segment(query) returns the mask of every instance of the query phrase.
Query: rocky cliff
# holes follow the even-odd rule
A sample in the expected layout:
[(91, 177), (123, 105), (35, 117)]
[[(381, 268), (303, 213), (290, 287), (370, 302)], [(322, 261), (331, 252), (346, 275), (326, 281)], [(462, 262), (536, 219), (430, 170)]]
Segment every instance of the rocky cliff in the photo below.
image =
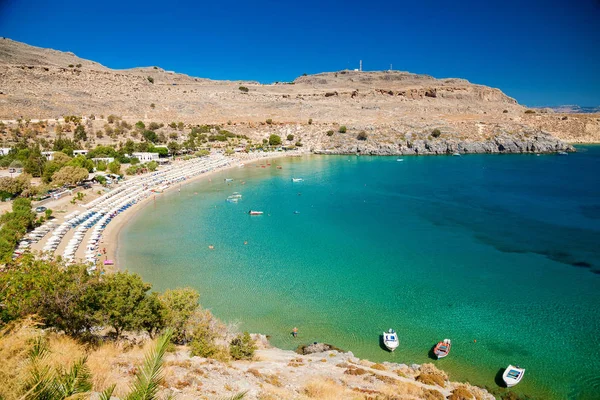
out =
[[(299, 77), (292, 82), (265, 84), (249, 81), (218, 81), (193, 77), (154, 67), (114, 70), (70, 53), (38, 48), (4, 38), (0, 43), (0, 119), (14, 120), (18, 118), (53, 120), (65, 115), (95, 116), (96, 120), (113, 113), (129, 121), (184, 122), (188, 127), (197, 124), (225, 124), (255, 140), (263, 140), (264, 121), (271, 120), (274, 127), (302, 127), (297, 135), (302, 136), (305, 146), (317, 151), (352, 152), (357, 149), (375, 153), (389, 151), (393, 154), (435, 154), (459, 151), (510, 152), (551, 151), (552, 148), (569, 151), (568, 145), (547, 143), (548, 134), (559, 140), (578, 143), (600, 142), (600, 114), (568, 114), (554, 113), (550, 110), (529, 110), (498, 89), (454, 78), (438, 79), (431, 76), (398, 71), (363, 72), (359, 71), (339, 71)], [(336, 130), (342, 126), (348, 127), (349, 135), (324, 136), (328, 130)], [(356, 143), (356, 135), (362, 131), (369, 133), (367, 141)], [(443, 135), (436, 139), (429, 136), (435, 128)], [(526, 140), (520, 136), (530, 135)]]

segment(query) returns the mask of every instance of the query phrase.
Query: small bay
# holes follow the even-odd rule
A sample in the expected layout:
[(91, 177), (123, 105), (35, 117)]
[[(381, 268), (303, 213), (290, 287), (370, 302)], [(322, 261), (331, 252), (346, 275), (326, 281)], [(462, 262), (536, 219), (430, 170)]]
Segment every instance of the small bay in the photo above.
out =
[[(267, 334), (275, 346), (288, 349), (313, 341), (330, 343), (373, 361), (412, 363), (432, 362), (449, 373), (453, 380), (467, 380), (476, 385), (495, 387), (498, 371), (512, 363), (527, 369), (524, 379), (513, 391), (537, 398), (597, 399), (600, 384), (600, 146), (580, 146), (577, 153), (568, 155), (488, 155), (403, 157), (401, 162), (392, 157), (316, 156), (277, 159), (217, 173), (158, 196), (136, 214), (120, 234), (118, 264), (141, 275), (156, 291), (191, 285), (201, 293), (201, 304), (227, 323), (236, 323), (239, 329)], [(397, 329), (401, 346), (392, 354), (381, 349), (378, 337), (387, 328)], [(436, 362), (428, 356), (433, 344), (447, 337), (453, 340), (451, 356)], [(224, 200), (235, 191), (244, 197), (235, 205)], [(265, 211), (263, 216), (248, 216), (249, 209)], [(289, 334), (294, 326), (300, 328), (297, 340)], [(304, 182), (291, 182), (300, 176)]]

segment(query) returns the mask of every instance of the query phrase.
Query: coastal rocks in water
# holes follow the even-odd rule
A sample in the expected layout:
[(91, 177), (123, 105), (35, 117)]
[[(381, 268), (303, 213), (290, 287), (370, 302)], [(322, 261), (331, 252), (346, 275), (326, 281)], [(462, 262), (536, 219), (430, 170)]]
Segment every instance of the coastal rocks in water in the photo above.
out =
[(295, 350), (297, 354), (306, 355), (316, 353), (322, 353), (320, 352), (330, 351), (334, 350), (340, 352), (344, 352), (344, 351), (330, 344), (314, 342), (314, 343), (307, 345), (301, 345)]
[(374, 155), (445, 155), (457, 153), (462, 154), (498, 154), (541, 153), (576, 152), (573, 146), (562, 141), (545, 132), (539, 132), (534, 135), (501, 135), (482, 141), (461, 141), (454, 139), (426, 139), (408, 140), (397, 143), (379, 143), (375, 142), (349, 143), (330, 150), (313, 150), (317, 154), (351, 154)]

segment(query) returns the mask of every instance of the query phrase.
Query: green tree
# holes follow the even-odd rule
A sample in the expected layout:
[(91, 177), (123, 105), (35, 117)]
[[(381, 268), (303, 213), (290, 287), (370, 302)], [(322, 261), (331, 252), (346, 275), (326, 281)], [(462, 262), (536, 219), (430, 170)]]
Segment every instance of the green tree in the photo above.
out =
[(140, 160), (138, 158), (134, 157), (133, 156), (130, 160), (130, 164), (133, 166), (134, 165), (136, 165), (140, 163)]
[(48, 277), (50, 284), (48, 290), (43, 292), (38, 314), (43, 317), (46, 324), (61, 330), (70, 335), (76, 336), (84, 332), (89, 332), (92, 327), (96, 326), (101, 322), (99, 318), (101, 307), (101, 285), (98, 274), (89, 274), (85, 266), (81, 265), (70, 265), (59, 271), (54, 266), (52, 276)]
[(89, 173), (87, 169), (79, 167), (71, 166), (63, 166), (59, 171), (55, 172), (52, 176), (52, 182), (56, 185), (60, 186), (67, 185), (75, 185), (80, 182), (88, 178)]
[(287, 141), (293, 141), (294, 139), (294, 135), (292, 134), (288, 134), (287, 137)]
[(166, 311), (157, 293), (152, 293), (145, 298), (140, 307), (140, 316), (141, 314), (140, 328), (148, 332), (148, 333), (152, 339), (155, 335), (155, 334), (165, 327), (165, 315)]
[(249, 89), (248, 88), (244, 86), (240, 86), (239, 89), (240, 91), (244, 93), (248, 93), (249, 91)]
[(145, 125), (142, 121), (138, 121), (135, 125), (135, 127), (136, 129), (141, 131), (145, 129)]
[(133, 153), (135, 150), (135, 143), (130, 139), (128, 139), (123, 147), (123, 149), (124, 153), (129, 155)]
[(53, 213), (53, 210), (49, 209), (47, 209), (44, 211), (46, 220), (49, 220), (51, 217)]
[(103, 161), (98, 161), (96, 166), (96, 170), (99, 171), (106, 171), (107, 169), (107, 163)]
[(199, 293), (195, 290), (191, 288), (179, 288), (172, 290), (168, 290), (161, 295), (159, 297), (165, 311), (165, 325), (173, 329), (173, 337), (176, 343), (185, 343), (189, 336), (187, 324), (190, 318), (199, 307)]
[(334, 132), (333, 130), (328, 130), (327, 132), (327, 136), (333, 136)]
[(115, 160), (108, 164), (108, 168), (111, 173), (113, 174), (120, 175), (121, 173), (121, 165), (119, 161)]
[(158, 140), (158, 136), (155, 131), (149, 130), (145, 130), (142, 134), (145, 139), (149, 142), (156, 143)]
[(77, 141), (86, 141), (87, 139), (87, 134), (83, 125), (77, 125), (74, 131), (74, 140)]
[(34, 177), (41, 177), (42, 175), (45, 162), (45, 158), (46, 157), (42, 156), (40, 148), (37, 145), (30, 149), (29, 155), (27, 159), (24, 164), (24, 171), (30, 174)]
[(175, 154), (180, 151), (180, 146), (177, 142), (173, 141), (172, 141), (168, 143), (167, 147), (170, 153), (174, 155)]
[(357, 135), (357, 139), (362, 141), (367, 140), (367, 135), (365, 131), (362, 131)]
[(435, 138), (437, 138), (441, 135), (441, 131), (437, 128), (433, 130), (431, 135)]
[(156, 170), (158, 167), (158, 163), (155, 161), (151, 161), (146, 164), (147, 169), (152, 172), (156, 171)]
[(75, 157), (65, 164), (67, 166), (77, 167), (86, 169), (87, 171), (91, 173), (94, 169), (95, 167), (93, 162), (89, 159), (82, 155), (78, 155), (80, 156)]
[(191, 353), (193, 356), (197, 356), (209, 358), (223, 358), (222, 354), (225, 352), (225, 349), (217, 344), (216, 340), (220, 337), (215, 327), (216, 322), (211, 313), (207, 310), (197, 310), (193, 316), (193, 321), (190, 325), (191, 338), (190, 347)]
[(253, 358), (256, 347), (255, 341), (251, 338), (248, 332), (244, 332), (243, 334), (239, 334), (231, 341), (229, 349), (231, 357), (235, 360), (250, 360)]
[(125, 330), (137, 330), (143, 328), (144, 314), (144, 302), (146, 298), (146, 292), (150, 291), (151, 285), (144, 283), (139, 275), (120, 272), (103, 277), (105, 280), (104, 291), (101, 298), (103, 305), (102, 309), (104, 322), (113, 328), (117, 337)]
[(282, 145), (281, 144), (281, 137), (275, 134), (271, 134), (269, 137), (269, 145), (274, 146)]
[(339, 133), (346, 133), (347, 129), (346, 126), (340, 126), (338, 130)]

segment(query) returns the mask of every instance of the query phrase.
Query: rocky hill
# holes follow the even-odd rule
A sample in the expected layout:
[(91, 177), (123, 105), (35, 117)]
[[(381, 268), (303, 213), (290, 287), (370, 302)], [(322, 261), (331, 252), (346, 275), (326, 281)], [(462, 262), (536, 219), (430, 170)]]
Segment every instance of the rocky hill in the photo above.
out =
[[(497, 89), (471, 83), (462, 79), (437, 79), (430, 76), (397, 71), (366, 72), (354, 71), (340, 71), (299, 77), (292, 82), (269, 84), (235, 81), (218, 81), (193, 77), (153, 67), (114, 70), (68, 53), (34, 47), (8, 39), (0, 40), (0, 119), (13, 120), (17, 118), (54, 119), (65, 115), (96, 116), (114, 114), (132, 121), (142, 120), (163, 122), (182, 121), (187, 124), (228, 124), (235, 131), (255, 139), (264, 138), (265, 131), (256, 130), (268, 119), (272, 121), (267, 130), (277, 132), (295, 131), (304, 137), (305, 146), (315, 151), (351, 152), (362, 146), (367, 153), (387, 152), (405, 154), (414, 139), (434, 143), (445, 140), (447, 152), (468, 142), (488, 143), (473, 149), (477, 151), (492, 146), (492, 152), (532, 150), (523, 140), (538, 137), (547, 139), (554, 144), (533, 147), (534, 151), (553, 151), (571, 149), (555, 139), (570, 142), (600, 142), (600, 114), (560, 114), (547, 110), (528, 110)], [(516, 139), (519, 143), (515, 146), (493, 146), (497, 138)], [(343, 125), (349, 134), (326, 136), (327, 131), (338, 132)], [(437, 129), (442, 135), (430, 136)], [(421, 155), (429, 153), (424, 145)]]

